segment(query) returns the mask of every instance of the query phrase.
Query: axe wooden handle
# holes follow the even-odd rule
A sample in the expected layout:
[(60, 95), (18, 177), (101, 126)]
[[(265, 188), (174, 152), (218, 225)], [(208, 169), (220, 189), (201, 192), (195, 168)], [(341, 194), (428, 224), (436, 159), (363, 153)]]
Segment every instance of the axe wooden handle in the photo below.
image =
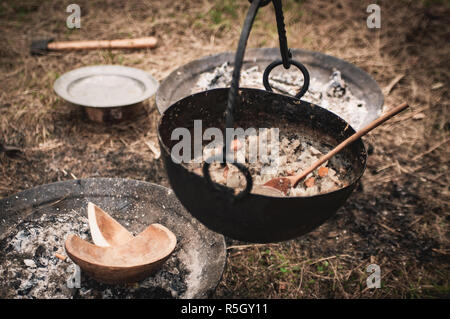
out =
[(152, 48), (156, 47), (157, 43), (157, 39), (154, 37), (143, 37), (145, 38), (128, 39), (106, 40), (100, 40), (78, 41), (72, 41), (52, 42), (48, 43), (48, 50), (77, 50), (100, 49), (123, 49), (146, 48)]

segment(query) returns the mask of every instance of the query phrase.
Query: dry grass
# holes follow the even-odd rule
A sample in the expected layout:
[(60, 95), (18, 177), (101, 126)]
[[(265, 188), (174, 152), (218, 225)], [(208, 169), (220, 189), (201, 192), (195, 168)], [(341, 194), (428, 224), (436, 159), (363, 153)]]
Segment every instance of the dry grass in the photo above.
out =
[[(438, 1), (382, 1), (382, 29), (370, 31), (366, 26), (366, 3), (359, 1), (290, 1), (285, 1), (289, 46), (335, 55), (357, 65), (373, 76), (384, 90), (388, 107), (405, 100), (410, 103), (411, 109), (369, 135), (365, 140), (373, 149), (361, 187), (332, 220), (310, 234), (286, 243), (243, 247), (237, 242), (229, 250), (228, 266), (216, 295), (220, 297), (255, 297), (284, 298), (449, 297), (448, 174), (449, 97), (447, 88), (449, 77), (448, 59), (450, 49), (446, 42), (450, 27), (445, 20), (450, 14), (449, 6)], [(0, 49), (0, 142), (21, 147), (24, 152), (14, 158), (0, 152), (0, 198), (33, 186), (65, 179), (104, 176), (133, 178), (168, 185), (161, 161), (155, 159), (145, 142), (154, 141), (158, 114), (152, 100), (146, 106), (147, 114), (135, 122), (106, 127), (85, 122), (80, 110), (67, 105), (52, 92), (52, 84), (61, 73), (82, 66), (96, 64), (121, 64), (141, 68), (162, 79), (182, 64), (208, 54), (235, 49), (248, 2), (244, 1), (174, 1), (76, 1), (82, 7), (82, 29), (70, 31), (65, 26), (65, 2), (28, 0), (24, 1), (3, 1), (0, 5), (0, 39), (4, 44)], [(155, 35), (160, 41), (157, 49), (134, 51), (98, 51), (71, 53), (53, 53), (40, 57), (31, 57), (27, 49), (32, 38), (52, 36), (59, 40), (107, 39)], [(250, 47), (277, 46), (277, 36), (272, 9), (265, 6), (258, 15), (249, 43)], [(382, 266), (382, 289), (366, 289), (366, 266), (374, 262)]]

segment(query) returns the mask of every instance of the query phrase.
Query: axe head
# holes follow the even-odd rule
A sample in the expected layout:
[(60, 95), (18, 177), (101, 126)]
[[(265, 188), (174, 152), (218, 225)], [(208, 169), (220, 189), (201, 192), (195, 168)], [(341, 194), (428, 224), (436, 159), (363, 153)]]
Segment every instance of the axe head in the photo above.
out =
[(31, 48), (30, 46), (30, 51), (31, 55), (42, 55), (46, 54), (49, 50), (48, 49), (48, 43), (52, 42), (53, 40), (53, 38), (49, 38), (51, 39), (41, 39), (32, 41)]

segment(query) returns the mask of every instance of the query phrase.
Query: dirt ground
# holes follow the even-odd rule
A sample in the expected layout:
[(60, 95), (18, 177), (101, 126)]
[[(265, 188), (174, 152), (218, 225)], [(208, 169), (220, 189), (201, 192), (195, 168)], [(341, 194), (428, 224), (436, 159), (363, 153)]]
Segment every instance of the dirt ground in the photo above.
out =
[[(403, 101), (409, 101), (411, 108), (364, 138), (371, 151), (361, 185), (332, 219), (310, 234), (288, 242), (263, 245), (230, 242), (227, 268), (216, 292), (216, 298), (449, 298), (449, 159), (449, 66), (450, 6), (447, 1), (377, 1), (381, 7), (381, 30), (367, 29), (367, 2), (356, 0), (325, 1), (301, 1), (285, 0), (284, 4), (289, 46), (330, 54), (353, 63), (374, 77), (385, 93), (385, 110)], [(28, 0), (24, 1), (1, 1), (0, 6), (0, 142), (23, 149), (19, 154), (0, 152), (0, 199), (36, 185), (76, 178), (99, 177), (118, 177), (138, 179), (169, 186), (161, 159), (156, 160), (145, 142), (156, 141), (156, 128), (159, 115), (153, 100), (146, 103), (146, 115), (131, 123), (104, 126), (87, 122), (80, 109), (68, 105), (53, 92), (52, 84), (59, 75), (78, 67), (96, 64), (118, 64), (141, 68), (161, 80), (179, 66), (205, 55), (235, 49), (248, 2), (243, 0), (143, 1), (75, 1), (82, 8), (81, 29), (70, 30), (65, 26), (67, 2)], [(58, 40), (107, 39), (155, 35), (159, 40), (158, 48), (138, 51), (103, 50), (86, 52), (54, 53), (39, 57), (29, 56), (30, 40), (41, 37), (53, 37)], [(249, 42), (249, 47), (276, 47), (278, 42), (272, 5), (260, 9)], [(381, 266), (381, 289), (366, 288), (367, 266), (373, 263)]]

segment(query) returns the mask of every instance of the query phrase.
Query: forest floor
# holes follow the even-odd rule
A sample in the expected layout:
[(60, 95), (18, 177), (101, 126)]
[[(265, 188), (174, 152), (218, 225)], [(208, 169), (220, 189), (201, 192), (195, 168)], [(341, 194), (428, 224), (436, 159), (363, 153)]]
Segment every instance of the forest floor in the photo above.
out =
[[(284, 2), (289, 47), (323, 52), (353, 63), (374, 77), (385, 94), (385, 110), (404, 101), (410, 104), (410, 109), (365, 137), (365, 142), (373, 147), (361, 185), (332, 219), (308, 235), (283, 243), (255, 245), (233, 242), (228, 248), (227, 267), (214, 297), (248, 298), (403, 298), (450, 297), (449, 276), (449, 124), (449, 25), (450, 7), (445, 1), (385, 1), (381, 3), (381, 29), (368, 29), (366, 3), (356, 0), (289, 1)], [(132, 122), (103, 126), (87, 121), (81, 109), (67, 104), (53, 92), (53, 82), (65, 72), (83, 66), (98, 64), (119, 64), (143, 69), (161, 81), (175, 69), (188, 62), (209, 54), (235, 50), (248, 1), (156, 1), (76, 1), (82, 9), (81, 29), (68, 29), (65, 24), (67, 15), (64, 4), (58, 1), (27, 0), (23, 1), (1, 1), (0, 6), (0, 73), (0, 143), (21, 147), (20, 154), (0, 153), (0, 198), (43, 184), (76, 178), (101, 177), (118, 177), (139, 179), (170, 187), (161, 159), (155, 159), (146, 142), (157, 142), (156, 130), (159, 114), (152, 99), (145, 103), (146, 114)], [(58, 40), (105, 39), (146, 36), (155, 35), (159, 40), (158, 48), (141, 50), (104, 50), (80, 52), (52, 53), (38, 57), (29, 55), (30, 40), (41, 37), (52, 37)], [(278, 39), (272, 5), (260, 9), (249, 40), (249, 47), (278, 47)], [(366, 266), (374, 263), (381, 267), (381, 289), (368, 289)]]

